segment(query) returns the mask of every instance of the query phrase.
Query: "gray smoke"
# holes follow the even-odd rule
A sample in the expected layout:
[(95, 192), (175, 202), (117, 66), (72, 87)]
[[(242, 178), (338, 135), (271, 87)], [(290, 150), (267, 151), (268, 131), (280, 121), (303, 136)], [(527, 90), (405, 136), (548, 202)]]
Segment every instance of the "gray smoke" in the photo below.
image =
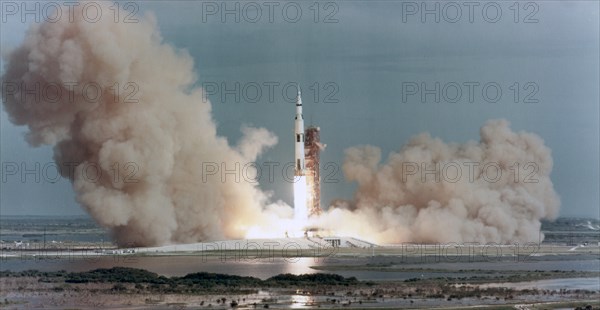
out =
[(344, 234), (369, 237), (380, 242), (413, 242), (436, 243), (457, 242), (504, 243), (538, 241), (540, 236), (541, 219), (553, 219), (557, 216), (560, 203), (550, 178), (553, 163), (550, 150), (539, 136), (531, 133), (511, 131), (507, 120), (493, 120), (487, 122), (480, 130), (481, 141), (462, 144), (448, 144), (425, 133), (414, 137), (398, 151), (391, 153), (385, 163), (381, 163), (381, 150), (372, 146), (355, 147), (347, 150), (343, 170), (347, 179), (359, 184), (353, 201), (337, 201), (321, 221), (322, 225)]
[[(155, 19), (149, 15), (141, 18), (139, 23), (116, 23), (107, 13), (100, 21), (93, 23), (83, 20), (80, 10), (75, 9), (75, 21), (63, 18), (57, 22), (34, 25), (30, 28), (22, 45), (8, 54), (3, 82), (4, 106), (14, 124), (28, 126), (27, 140), (33, 145), (53, 145), (56, 164), (63, 166), (62, 175), (71, 179), (79, 202), (101, 225), (110, 229), (120, 245), (154, 245), (224, 238), (243, 238), (249, 226), (264, 223), (267, 219), (263, 211), (269, 197), (254, 184), (246, 182), (222, 182), (219, 174), (203, 177), (203, 164), (214, 163), (220, 168), (222, 162), (229, 170), (237, 163), (253, 162), (264, 149), (277, 144), (277, 137), (265, 129), (242, 127), (244, 137), (237, 147), (230, 146), (226, 139), (218, 136), (211, 114), (211, 105), (203, 96), (202, 90), (194, 87), (195, 77), (192, 58), (185, 51), (178, 51), (163, 42), (157, 30)], [(100, 168), (101, 178), (95, 181), (96, 168)]]

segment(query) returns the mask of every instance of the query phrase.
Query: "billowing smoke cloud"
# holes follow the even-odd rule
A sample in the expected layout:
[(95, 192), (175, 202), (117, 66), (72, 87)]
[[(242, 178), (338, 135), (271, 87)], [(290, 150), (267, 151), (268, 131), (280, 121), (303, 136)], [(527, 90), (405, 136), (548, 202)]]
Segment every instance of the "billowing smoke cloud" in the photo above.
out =
[[(249, 226), (259, 224), (267, 219), (262, 211), (269, 198), (253, 184), (246, 182), (222, 182), (219, 174), (208, 177), (201, 172), (209, 165), (220, 168), (222, 162), (229, 170), (237, 163), (252, 162), (264, 149), (277, 144), (277, 137), (265, 129), (242, 128), (244, 137), (237, 147), (230, 146), (226, 139), (218, 136), (211, 114), (211, 106), (199, 88), (192, 88), (195, 80), (192, 57), (163, 43), (152, 16), (146, 16), (137, 23), (116, 23), (110, 13), (97, 22), (83, 20), (81, 10), (75, 9), (74, 21), (66, 17), (57, 22), (31, 26), (22, 45), (8, 55), (3, 80), (4, 107), (13, 123), (28, 126), (27, 140), (33, 145), (53, 145), (55, 162), (62, 167), (62, 175), (71, 178), (79, 203), (102, 225), (111, 229), (119, 245), (153, 245), (224, 238), (243, 238)], [(103, 12), (111, 12), (105, 6)]]
[(322, 225), (336, 230), (341, 234), (368, 236), (380, 242), (416, 242), (435, 243), (458, 242), (501, 243), (539, 241), (540, 219), (554, 219), (557, 215), (560, 203), (549, 176), (553, 165), (550, 151), (538, 135), (522, 132), (518, 133), (512, 132), (506, 120), (491, 120), (480, 129), (480, 142), (469, 142), (465, 144), (448, 144), (427, 134), (421, 134), (413, 138), (397, 152), (392, 152), (386, 163), (381, 163), (381, 150), (372, 146), (348, 148), (343, 168), (346, 179), (357, 182), (358, 188), (352, 201), (338, 201), (321, 221)]

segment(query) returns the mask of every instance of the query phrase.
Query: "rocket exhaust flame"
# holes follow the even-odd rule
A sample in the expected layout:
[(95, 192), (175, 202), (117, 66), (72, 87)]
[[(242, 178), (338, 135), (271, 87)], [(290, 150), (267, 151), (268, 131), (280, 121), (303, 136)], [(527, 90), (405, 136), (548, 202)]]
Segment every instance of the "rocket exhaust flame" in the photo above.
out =
[(294, 190), (294, 220), (300, 225), (306, 225), (308, 220), (308, 215), (307, 202), (308, 196), (306, 178), (305, 176), (299, 176), (295, 178), (295, 182), (293, 186)]

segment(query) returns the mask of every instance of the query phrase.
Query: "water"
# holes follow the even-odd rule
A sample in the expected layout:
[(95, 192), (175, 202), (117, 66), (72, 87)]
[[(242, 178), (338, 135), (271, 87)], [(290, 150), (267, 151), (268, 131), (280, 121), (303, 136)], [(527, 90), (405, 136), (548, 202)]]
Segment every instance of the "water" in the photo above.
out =
[(500, 287), (514, 288), (519, 290), (528, 289), (558, 290), (563, 289), (571, 289), (569, 290), (577, 289), (595, 291), (600, 291), (600, 278), (566, 278), (564, 279), (552, 279), (532, 281), (523, 282), (495, 283), (480, 285), (480, 287), (486, 288), (491, 287), (495, 288)]
[[(334, 273), (347, 277), (355, 277), (360, 280), (370, 280), (374, 281), (389, 280), (404, 280), (414, 278), (458, 277), (471, 276), (483, 276), (478, 270), (529, 270), (598, 271), (599, 260), (563, 261), (540, 261), (534, 263), (511, 264), (512, 269), (508, 268), (506, 262), (480, 262), (468, 264), (468, 267), (461, 264), (436, 263), (412, 265), (397, 265), (398, 268), (419, 268), (448, 269), (448, 272), (402, 271), (356, 270), (351, 268), (333, 271), (312, 269), (311, 266), (330, 266), (349, 265), (364, 266), (369, 262), (369, 258), (350, 258), (340, 257), (318, 258), (279, 258), (257, 259), (236, 259), (222, 260), (218, 257), (206, 257), (201, 255), (143, 256), (104, 255), (86, 258), (73, 258), (61, 257), (60, 259), (16, 258), (2, 259), (1, 270), (21, 271), (31, 269), (36, 269), (42, 271), (51, 271), (66, 270), (72, 272), (78, 272), (91, 270), (99, 268), (109, 268), (118, 266), (145, 269), (166, 276), (182, 276), (189, 273), (198, 272), (220, 273), (243, 276), (249, 276), (264, 279), (280, 274), (289, 273), (293, 274), (322, 273)], [(471, 272), (458, 271), (470, 268)]]
[(106, 230), (100, 227), (89, 217), (73, 216), (72, 217), (66, 216), (62, 217), (58, 216), (2, 216), (0, 219), (0, 240), (9, 244), (15, 241), (21, 241), (25, 243), (43, 242), (44, 238), (47, 242), (57, 241), (70, 242), (100, 242), (110, 240), (110, 237)]
[(53, 241), (60, 242), (101, 242), (110, 240), (110, 236), (106, 233), (100, 232), (91, 232), (87, 233), (80, 233), (76, 234), (70, 233), (46, 233), (46, 236), (42, 233), (13, 233), (3, 234), (0, 236), (1, 240), (10, 244), (16, 241), (20, 241), (24, 243), (28, 243), (43, 242), (44, 236), (48, 243)]
[(596, 259), (574, 260), (567, 259), (561, 260), (545, 260), (542, 256), (535, 259), (537, 260), (521, 261), (500, 261), (478, 262), (465, 263), (463, 262), (450, 263), (444, 262), (432, 264), (410, 264), (404, 265), (401, 267), (410, 268), (432, 268), (424, 266), (434, 266), (434, 268), (453, 270), (475, 270), (479, 269), (484, 270), (496, 270), (501, 271), (512, 270), (533, 271), (531, 270), (551, 271), (555, 270), (568, 271), (600, 271), (600, 260)]
[(265, 279), (280, 274), (288, 273), (297, 274), (313, 273), (320, 272), (309, 266), (322, 265), (323, 261), (317, 261), (313, 258), (294, 258), (292, 262), (279, 257), (271, 260), (234, 260), (222, 261), (215, 257), (205, 259), (201, 256), (169, 256), (147, 257), (123, 256), (103, 256), (101, 257), (69, 259), (64, 258), (58, 259), (26, 259), (16, 258), (3, 260), (1, 269), (15, 271), (34, 269), (42, 271), (50, 271), (65, 270), (71, 272), (78, 272), (91, 270), (99, 268), (124, 267), (145, 269), (166, 276), (181, 276), (195, 272), (206, 272), (255, 277)]

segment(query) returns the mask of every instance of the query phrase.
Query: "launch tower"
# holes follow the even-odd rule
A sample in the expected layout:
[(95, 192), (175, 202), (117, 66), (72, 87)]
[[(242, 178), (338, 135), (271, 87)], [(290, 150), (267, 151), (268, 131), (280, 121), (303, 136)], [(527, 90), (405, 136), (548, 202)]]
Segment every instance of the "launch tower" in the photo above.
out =
[(304, 146), (305, 148), (305, 163), (308, 194), (307, 197), (307, 207), (309, 216), (317, 216), (321, 214), (322, 210), (320, 204), (320, 152), (324, 145), (320, 143), (320, 128), (318, 127), (311, 126), (306, 129)]

